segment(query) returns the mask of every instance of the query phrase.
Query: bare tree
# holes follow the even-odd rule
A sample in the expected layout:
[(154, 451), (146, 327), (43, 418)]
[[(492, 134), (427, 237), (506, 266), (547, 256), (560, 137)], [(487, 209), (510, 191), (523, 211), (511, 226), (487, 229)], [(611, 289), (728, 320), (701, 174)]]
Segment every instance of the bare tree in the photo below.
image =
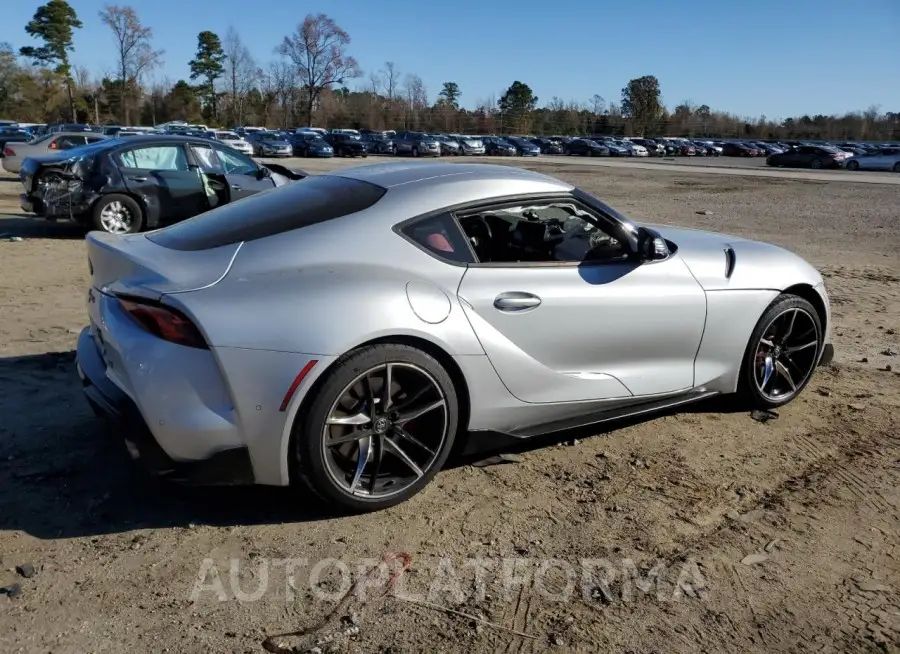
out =
[(270, 63), (269, 76), (272, 82), (272, 89), (275, 99), (279, 106), (281, 111), (281, 128), (287, 128), (288, 124), (288, 119), (292, 112), (292, 103), (294, 97), (296, 74), (295, 70), (289, 62), (282, 60)]
[(400, 78), (400, 72), (396, 67), (395, 63), (391, 61), (386, 61), (382, 73), (384, 80), (386, 96), (389, 99), (394, 99), (397, 94), (397, 89)]
[(369, 75), (366, 90), (373, 95), (378, 95), (383, 87), (384, 85), (384, 80), (382, 74), (377, 71), (372, 71)]
[(291, 60), (296, 68), (302, 85), (306, 92), (307, 124), (311, 126), (315, 104), (322, 91), (336, 84), (342, 84), (347, 80), (361, 75), (357, 61), (346, 53), (346, 49), (350, 42), (350, 36), (325, 14), (307, 16), (294, 34), (287, 36), (276, 51)]
[(245, 103), (247, 95), (259, 80), (261, 72), (253, 58), (234, 27), (229, 27), (223, 41), (223, 48), (226, 55), (225, 67), (226, 71), (226, 82), (229, 88), (232, 124), (239, 125), (243, 124)]
[(130, 122), (130, 110), (128, 102), (128, 94), (138, 88), (143, 74), (161, 64), (163, 50), (154, 50), (151, 43), (152, 37), (152, 29), (142, 25), (134, 9), (128, 6), (107, 5), (99, 14), (102, 21), (113, 31), (117, 48), (118, 77), (121, 84), (121, 101), (125, 125)]
[(404, 88), (407, 107), (407, 127), (414, 129), (418, 127), (420, 111), (427, 107), (428, 103), (427, 92), (423, 81), (419, 75), (415, 74), (407, 74), (404, 79)]

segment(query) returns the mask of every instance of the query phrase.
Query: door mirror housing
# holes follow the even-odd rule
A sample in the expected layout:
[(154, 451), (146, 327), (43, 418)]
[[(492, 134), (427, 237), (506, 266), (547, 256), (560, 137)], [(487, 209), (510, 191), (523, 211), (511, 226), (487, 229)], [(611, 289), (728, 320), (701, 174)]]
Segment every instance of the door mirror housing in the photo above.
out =
[(268, 168), (264, 166), (260, 166), (257, 171), (257, 178), (261, 180), (267, 178), (271, 177), (271, 172)]
[(638, 254), (641, 259), (647, 261), (663, 260), (670, 256), (670, 250), (666, 241), (658, 232), (652, 229), (644, 227), (639, 227), (637, 240)]

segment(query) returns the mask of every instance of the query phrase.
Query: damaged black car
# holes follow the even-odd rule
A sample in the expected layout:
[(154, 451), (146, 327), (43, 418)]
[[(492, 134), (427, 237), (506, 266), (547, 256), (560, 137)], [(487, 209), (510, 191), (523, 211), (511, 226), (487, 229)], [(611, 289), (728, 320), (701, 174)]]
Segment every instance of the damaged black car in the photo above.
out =
[(24, 191), (20, 196), (20, 203), (23, 210), (51, 220), (70, 219), (88, 228), (119, 234), (135, 233), (186, 219), (220, 205), (304, 178), (308, 173), (276, 164), (262, 164), (222, 144), (201, 138), (160, 135), (109, 139), (44, 157), (28, 158), (22, 164), (20, 178)]

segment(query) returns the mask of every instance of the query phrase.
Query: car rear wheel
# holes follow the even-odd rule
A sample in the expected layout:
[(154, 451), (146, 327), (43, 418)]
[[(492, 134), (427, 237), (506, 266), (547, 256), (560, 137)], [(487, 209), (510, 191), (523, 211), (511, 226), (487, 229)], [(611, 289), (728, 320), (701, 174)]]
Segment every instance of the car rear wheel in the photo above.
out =
[(419, 150), (417, 147), (413, 147), (412, 152), (412, 156), (414, 157), (418, 157), (419, 155)]
[(794, 399), (808, 383), (818, 362), (823, 343), (823, 329), (819, 315), (810, 302), (801, 297), (789, 294), (781, 294), (766, 310), (755, 327), (746, 349), (738, 389), (740, 399), (752, 408), (770, 409), (785, 405)]
[(900, 162), (896, 162), (898, 163), (895, 163), (892, 169), (894, 173), (900, 173)]
[(849, 161), (846, 165), (847, 170), (853, 171), (857, 171), (859, 168), (859, 163), (856, 161)]
[(328, 503), (349, 511), (375, 511), (400, 503), (418, 493), (443, 466), (452, 448), (458, 425), (458, 400), (453, 382), (441, 364), (430, 355), (414, 347), (396, 344), (380, 344), (363, 347), (348, 354), (326, 373), (297, 433), (295, 451), (300, 477), (310, 489)]
[(111, 194), (103, 197), (96, 202), (92, 210), (92, 221), (95, 229), (114, 234), (126, 234), (139, 232), (145, 223), (142, 209), (134, 199), (126, 195), (120, 194)]
[(821, 159), (813, 159), (810, 164), (811, 168), (814, 169), (820, 169), (823, 167), (823, 163)]

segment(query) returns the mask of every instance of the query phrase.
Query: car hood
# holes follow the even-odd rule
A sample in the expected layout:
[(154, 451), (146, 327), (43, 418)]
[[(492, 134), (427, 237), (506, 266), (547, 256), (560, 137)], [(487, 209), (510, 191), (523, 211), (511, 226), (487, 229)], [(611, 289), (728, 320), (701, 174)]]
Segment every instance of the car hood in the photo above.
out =
[[(645, 226), (658, 231), (663, 237), (677, 246), (677, 255), (683, 260), (699, 283), (706, 291), (725, 290), (771, 289), (780, 290), (801, 280), (813, 286), (823, 282), (820, 273), (801, 257), (779, 246), (725, 234), (667, 225), (647, 224)], [(731, 274), (727, 274), (730, 266)]]

